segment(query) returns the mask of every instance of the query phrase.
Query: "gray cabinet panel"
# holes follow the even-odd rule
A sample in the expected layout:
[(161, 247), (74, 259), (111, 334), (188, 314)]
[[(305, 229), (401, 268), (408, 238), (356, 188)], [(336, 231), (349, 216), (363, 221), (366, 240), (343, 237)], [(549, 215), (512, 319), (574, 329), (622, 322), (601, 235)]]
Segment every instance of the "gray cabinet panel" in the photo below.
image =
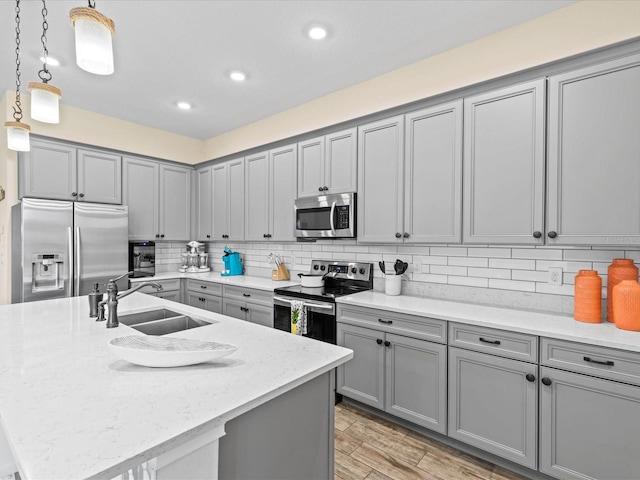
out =
[(185, 303), (191, 306), (199, 308), (213, 312), (222, 314), (223, 310), (222, 303), (222, 298), (215, 296), (187, 291), (187, 298)]
[(65, 200), (74, 200), (77, 198), (71, 194), (76, 191), (77, 162), (76, 149), (67, 145), (32, 139), (30, 152), (19, 153), (20, 168), (19, 197), (32, 197)]
[(222, 313), (225, 315), (242, 320), (246, 320), (246, 314), (244, 310), (243, 310), (245, 302), (243, 302), (225, 298), (223, 297), (222, 303), (223, 309)]
[(403, 221), (403, 204), (404, 116), (397, 116), (358, 127), (358, 241), (363, 242), (383, 242), (402, 243)]
[(384, 362), (385, 348), (383, 344), (384, 333), (369, 329), (338, 323), (337, 328), (337, 344), (353, 350), (354, 354), (353, 359), (337, 368), (337, 392), (366, 404), (384, 410)]
[(213, 197), (212, 214), (212, 239), (219, 240), (225, 239), (224, 236), (229, 234), (228, 229), (229, 210), (228, 201), (229, 192), (228, 191), (228, 164), (225, 162), (212, 166), (212, 193)]
[(464, 102), (465, 115), (464, 134), (464, 208), (463, 212), (464, 222), (463, 241), (467, 243), (542, 244), (545, 236), (534, 238), (534, 232), (543, 232), (544, 156), (544, 127), (545, 79), (535, 81), (468, 98)]
[(324, 186), (328, 187), (327, 193), (333, 194), (334, 193), (355, 192), (357, 189), (357, 128), (350, 129), (326, 135), (325, 140)]
[(269, 205), (269, 228), (268, 232), (270, 241), (295, 241), (294, 229), (295, 225), (294, 202), (297, 195), (297, 150), (295, 144), (269, 151), (269, 176), (270, 182)]
[(245, 239), (245, 225), (244, 221), (245, 215), (245, 190), (244, 192), (245, 181), (244, 158), (227, 161), (227, 173), (228, 179), (227, 188), (228, 192), (227, 197), (227, 203), (228, 228), (226, 233), (229, 240), (237, 241)]
[(190, 179), (191, 169), (177, 166), (162, 164), (160, 168), (160, 237), (164, 240), (190, 240), (190, 224), (191, 181)]
[(197, 200), (196, 205), (196, 238), (199, 240), (207, 241), (212, 239), (213, 227), (212, 229), (213, 219), (213, 187), (212, 183), (213, 179), (213, 168), (209, 166), (198, 169), (195, 173), (196, 177)]
[(159, 166), (157, 162), (144, 160), (131, 157), (124, 157), (123, 178), (123, 203), (128, 206), (129, 216), (129, 240), (147, 240), (154, 239), (159, 230), (158, 220), (159, 216)]
[(77, 185), (78, 201), (83, 201), (101, 203), (122, 204), (122, 157), (118, 155), (90, 150), (78, 149), (77, 154)]
[(557, 370), (541, 366), (541, 377), (550, 380), (551, 385), (540, 385), (540, 471), (559, 479), (592, 479), (625, 480), (640, 478), (640, 458), (637, 453), (640, 442), (640, 388), (615, 382)]
[(408, 242), (439, 243), (461, 243), (462, 205), (462, 100), (415, 112), (406, 116), (405, 180), (404, 231), (409, 234)]
[(266, 240), (270, 221), (269, 214), (269, 163), (268, 152), (262, 152), (255, 155), (245, 157), (245, 240)]
[(549, 152), (548, 207), (548, 229), (557, 233), (557, 237), (546, 240), (549, 244), (626, 245), (640, 245), (640, 138), (638, 134), (640, 130), (640, 55), (635, 55), (550, 78)]
[(171, 292), (164, 292), (150, 293), (150, 295), (160, 298), (181, 303), (182, 303), (181, 292), (179, 291), (173, 291)]
[[(470, 351), (449, 347), (448, 414), (448, 433), (451, 437), (535, 470), (537, 464), (537, 406), (538, 386), (537, 377), (538, 369), (537, 365)], [(529, 374), (534, 376), (534, 381), (530, 381), (525, 378)]]
[(449, 344), (455, 346), (459, 347), (530, 362), (537, 362), (538, 358), (538, 336), (531, 335), (466, 324), (461, 324), (449, 322)]
[(391, 334), (386, 334), (385, 341), (389, 343), (386, 353), (386, 366), (385, 411), (392, 414), (446, 435), (446, 401), (447, 397), (446, 368), (447, 346)]
[(274, 324), (273, 312), (273, 308), (255, 304), (253, 303), (247, 303), (246, 306), (247, 309), (246, 314), (246, 319), (251, 322), (254, 323), (273, 328)]
[(324, 171), (325, 141), (325, 137), (318, 137), (298, 143), (298, 155), (299, 159), (298, 166), (298, 197), (316, 196), (322, 194), (322, 188), (324, 184)]

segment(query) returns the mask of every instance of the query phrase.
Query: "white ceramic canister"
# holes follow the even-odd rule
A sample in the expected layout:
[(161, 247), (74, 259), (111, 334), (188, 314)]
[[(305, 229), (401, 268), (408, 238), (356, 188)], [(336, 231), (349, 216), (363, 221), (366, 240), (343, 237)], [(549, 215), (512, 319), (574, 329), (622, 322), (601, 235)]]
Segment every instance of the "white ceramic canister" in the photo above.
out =
[(402, 275), (397, 275), (385, 274), (385, 294), (393, 296), (401, 295), (401, 283)]

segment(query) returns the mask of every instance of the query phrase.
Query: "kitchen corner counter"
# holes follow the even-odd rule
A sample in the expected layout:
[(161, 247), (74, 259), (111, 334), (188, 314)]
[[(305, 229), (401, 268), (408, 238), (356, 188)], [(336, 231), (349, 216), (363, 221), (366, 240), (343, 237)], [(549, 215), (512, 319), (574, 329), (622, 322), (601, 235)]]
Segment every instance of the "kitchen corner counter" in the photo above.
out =
[(225, 285), (236, 286), (268, 291), (272, 291), (279, 288), (300, 284), (296, 281), (275, 281), (268, 277), (261, 277), (244, 275), (226, 276), (221, 276), (220, 272), (211, 271), (202, 273), (191, 273), (169, 272), (159, 273), (152, 277), (145, 277), (130, 279), (132, 284), (148, 281), (153, 281), (177, 279), (191, 279), (221, 284)]
[(166, 368), (148, 368), (134, 365), (116, 357), (108, 347), (108, 341), (117, 337), (140, 333), (124, 325), (110, 330), (90, 317), (87, 296), (4, 306), (0, 307), (0, 419), (21, 475), (24, 479), (111, 478), (146, 461), (166, 454), (197, 437), (221, 430), (225, 424), (275, 399), (280, 399), (321, 376), (332, 374), (334, 368), (352, 358), (353, 352), (347, 349), (139, 293), (135, 293), (119, 301), (119, 315), (167, 306), (176, 311), (208, 321), (211, 325), (175, 333), (170, 336), (236, 344), (239, 350), (222, 359), (188, 367)]
[(607, 322), (592, 324), (576, 321), (570, 316), (528, 311), (428, 298), (403, 295), (397, 296), (390, 296), (380, 292), (367, 291), (337, 298), (338, 305), (350, 305), (408, 314), (523, 333), (631, 351), (640, 352), (640, 333), (618, 329), (613, 323)]

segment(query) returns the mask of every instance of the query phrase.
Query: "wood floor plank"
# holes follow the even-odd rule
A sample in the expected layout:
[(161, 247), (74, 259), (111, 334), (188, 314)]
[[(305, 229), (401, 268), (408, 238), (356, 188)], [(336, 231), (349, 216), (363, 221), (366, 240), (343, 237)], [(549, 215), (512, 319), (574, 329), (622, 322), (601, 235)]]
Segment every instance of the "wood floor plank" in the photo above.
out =
[(493, 469), (491, 479), (494, 480), (530, 480), (529, 477), (526, 477), (497, 465), (495, 465)]
[(364, 443), (349, 456), (369, 466), (373, 469), (393, 479), (412, 480), (439, 480), (437, 477), (425, 471), (394, 458), (382, 451)]
[(352, 453), (355, 449), (361, 445), (362, 441), (354, 437), (348, 433), (348, 429), (344, 431), (335, 428), (334, 443), (335, 449), (340, 451), (348, 455)]
[(366, 478), (365, 480), (399, 480), (397, 479), (393, 479), (375, 470), (373, 470)]
[(460, 451), (452, 452), (436, 447), (430, 447), (417, 465), (417, 467), (426, 471), (440, 478), (448, 480), (490, 480), (493, 472), (493, 465), (475, 458), (467, 455)]
[(356, 422), (344, 432), (363, 443), (366, 443), (387, 453), (392, 456), (415, 467), (423, 457), (425, 453), (424, 445), (417, 441), (407, 436), (401, 437), (390, 436), (360, 422)]
[(335, 427), (341, 430), (345, 430), (359, 419), (350, 409), (343, 406), (340, 404), (335, 407)]
[(356, 421), (361, 423), (386, 435), (398, 438), (402, 438), (406, 436), (410, 430), (407, 428), (373, 414), (349, 405), (343, 407), (351, 413), (356, 419)]
[(340, 477), (344, 480), (363, 480), (371, 473), (372, 469), (371, 467), (361, 462), (354, 458), (339, 451), (335, 451), (335, 457), (334, 461), (335, 465), (335, 470), (334, 474)]

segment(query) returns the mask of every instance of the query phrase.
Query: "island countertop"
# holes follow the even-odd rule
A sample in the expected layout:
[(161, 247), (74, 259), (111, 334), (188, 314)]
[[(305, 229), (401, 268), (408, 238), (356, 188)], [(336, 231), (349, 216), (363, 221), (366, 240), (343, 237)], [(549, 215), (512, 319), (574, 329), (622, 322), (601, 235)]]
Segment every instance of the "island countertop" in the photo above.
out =
[(328, 371), (352, 358), (351, 350), (142, 294), (135, 293), (119, 301), (119, 315), (166, 306), (173, 310), (206, 320), (210, 325), (173, 334), (174, 336), (235, 344), (240, 348), (232, 354), (217, 361), (179, 368), (148, 368), (134, 365), (118, 358), (110, 350), (107, 343), (113, 338), (140, 333), (126, 326), (110, 329), (90, 318), (87, 296), (4, 306), (0, 307), (0, 419), (22, 477), (28, 479), (109, 478), (170, 450), (184, 441), (216, 427)]
[(209, 271), (211, 272), (193, 273), (169, 272), (159, 273), (151, 277), (130, 278), (132, 284), (148, 281), (157, 281), (175, 279), (190, 279), (215, 283), (232, 286), (251, 288), (260, 290), (271, 291), (275, 289), (299, 284), (299, 282), (294, 280), (275, 281), (268, 277), (261, 277), (246, 275), (242, 275), (222, 276), (219, 272)]

